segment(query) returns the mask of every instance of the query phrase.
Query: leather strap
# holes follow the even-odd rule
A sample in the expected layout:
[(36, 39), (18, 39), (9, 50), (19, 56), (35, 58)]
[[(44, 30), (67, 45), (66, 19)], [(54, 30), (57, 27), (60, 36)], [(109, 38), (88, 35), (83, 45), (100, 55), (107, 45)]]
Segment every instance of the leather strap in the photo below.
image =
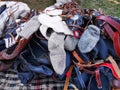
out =
[(101, 15), (97, 17), (96, 20), (100, 20), (98, 19), (103, 20), (108, 23), (112, 26), (120, 33), (120, 24), (114, 20), (110, 18), (109, 17), (104, 15)]
[(82, 64), (85, 62), (81, 59), (83, 58), (80, 58), (78, 54), (77, 55), (76, 51), (74, 51), (72, 52), (73, 56), (77, 59), (75, 60), (79, 60), (77, 61)]
[[(93, 64), (85, 64), (77, 63), (73, 61), (74, 64), (78, 66), (83, 68), (96, 67), (100, 66), (109, 67), (107, 68), (111, 69), (112, 72), (115, 77), (119, 80), (120, 80), (120, 70), (117, 64), (114, 59), (110, 56), (105, 60), (109, 60), (111, 62), (109, 63), (100, 62)], [(111, 63), (111, 64), (110, 65), (110, 63)]]
[(113, 39), (114, 33), (112, 29), (108, 24), (109, 23), (105, 23), (104, 26), (105, 30), (108, 34), (113, 41)]
[(11, 60), (15, 58), (16, 58), (16, 57), (25, 47), (29, 41), (30, 40), (25, 39), (21, 39), (16, 47), (12, 53), (10, 54), (7, 53), (7, 49), (4, 50), (0, 52), (0, 60)]
[(120, 80), (120, 77), (118, 73), (120, 73), (120, 70), (117, 71), (116, 68), (114, 68), (112, 64), (108, 63), (104, 63), (99, 66), (103, 66), (109, 68), (112, 72), (113, 76), (117, 79)]
[(64, 89), (62, 90), (68, 90), (69, 81), (70, 79), (73, 68), (72, 64), (71, 66), (67, 73), (66, 74), (66, 78), (64, 86)]
[(100, 77), (100, 72), (98, 68), (95, 70), (95, 76), (97, 84), (97, 86), (100, 90), (102, 87), (102, 85)]
[(113, 41), (115, 51), (118, 56), (119, 58), (120, 56), (120, 45), (119, 38), (120, 40), (119, 35), (119, 33), (118, 32), (114, 32), (110, 26), (106, 23), (104, 26), (105, 29), (108, 34)]
[(114, 35), (113, 39), (113, 43), (116, 53), (118, 56), (119, 58), (120, 56), (120, 37), (118, 32), (115, 32)]
[(84, 64), (76, 63), (74, 60), (73, 62), (74, 64), (82, 68), (88, 68), (93, 67), (97, 67), (101, 64), (105, 62), (97, 62), (93, 64), (89, 63), (88, 64)]
[[(114, 20), (107, 16), (100, 15), (102, 16), (99, 16), (95, 19), (98, 20), (105, 20), (103, 21), (107, 22), (104, 26), (105, 29), (108, 34), (113, 41), (114, 46), (116, 53), (118, 56), (119, 58), (120, 56), (120, 46), (118, 45), (120, 45), (119, 41), (120, 37), (119, 39), (120, 29), (120, 24)], [(115, 32), (113, 31), (111, 27), (109, 26), (111, 25), (113, 27), (118, 31)], [(110, 24), (110, 25), (109, 25), (109, 24)]]
[(114, 57), (110, 56), (105, 60), (109, 60), (112, 65), (114, 70), (116, 73), (118, 78), (120, 79), (120, 70), (117, 64), (113, 58)]

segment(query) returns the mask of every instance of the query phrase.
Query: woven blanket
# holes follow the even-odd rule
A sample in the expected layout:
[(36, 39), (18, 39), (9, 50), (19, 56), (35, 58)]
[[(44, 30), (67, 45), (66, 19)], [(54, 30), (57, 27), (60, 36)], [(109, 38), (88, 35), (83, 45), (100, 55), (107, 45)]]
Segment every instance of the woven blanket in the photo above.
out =
[[(17, 74), (15, 70), (11, 69), (9, 69), (9, 70), (4, 72), (0, 72), (0, 90), (63, 90), (63, 87), (64, 83), (59, 82), (59, 83), (52, 80), (54, 79), (50, 78), (40, 79), (40, 78), (32, 80), (32, 81), (25, 85), (21, 83), (21, 81), (19, 79)], [(72, 88), (71, 90), (73, 90)]]

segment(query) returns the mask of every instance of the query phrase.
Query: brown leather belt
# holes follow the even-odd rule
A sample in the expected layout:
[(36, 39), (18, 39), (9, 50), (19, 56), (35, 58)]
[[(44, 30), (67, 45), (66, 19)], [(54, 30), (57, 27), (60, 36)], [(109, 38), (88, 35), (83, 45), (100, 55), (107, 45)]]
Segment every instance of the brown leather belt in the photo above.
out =
[(22, 50), (24, 49), (27, 44), (28, 44), (29, 40), (25, 39), (21, 39), (18, 44), (15, 48), (11, 54), (9, 54), (7, 53), (7, 49), (4, 50), (0, 52), (0, 60), (11, 60), (17, 57)]
[[(114, 46), (116, 53), (118, 56), (119, 58), (120, 56), (120, 44), (119, 40), (120, 28), (120, 24), (114, 20), (109, 17), (104, 15), (101, 15), (97, 17), (96, 20), (97, 21), (98, 20), (102, 20), (107, 23), (104, 24), (104, 26), (105, 30), (113, 41)], [(111, 27), (111, 26), (115, 28), (116, 30), (117, 31), (113, 31)]]

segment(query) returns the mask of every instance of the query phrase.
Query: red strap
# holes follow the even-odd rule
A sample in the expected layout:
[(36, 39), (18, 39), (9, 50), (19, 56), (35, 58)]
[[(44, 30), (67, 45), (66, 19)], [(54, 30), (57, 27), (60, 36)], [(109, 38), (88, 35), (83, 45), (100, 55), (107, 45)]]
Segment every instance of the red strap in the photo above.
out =
[[(120, 43), (119, 43), (120, 24), (114, 20), (107, 16), (104, 16), (102, 15), (97, 17), (96, 20), (99, 20), (100, 19), (100, 20), (104, 20), (105, 22), (108, 22), (104, 25), (104, 27), (106, 31), (112, 40), (113, 40), (114, 48), (115, 48), (115, 50), (118, 57), (120, 57)], [(117, 32), (114, 32), (110, 26), (110, 25), (113, 26), (117, 30)], [(109, 25), (109, 24), (111, 24)]]
[(102, 85), (100, 77), (100, 73), (99, 69), (97, 69), (95, 70), (95, 74), (97, 85), (97, 86), (100, 90), (102, 87)]
[(115, 50), (118, 57), (120, 57), (120, 46), (119, 37), (119, 33), (118, 32), (114, 32), (110, 26), (106, 23), (104, 26), (105, 29), (108, 34), (113, 41), (114, 47)]
[(104, 63), (98, 66), (102, 66), (107, 67), (112, 71), (113, 76), (117, 79), (120, 80), (120, 76), (116, 73), (119, 72), (120, 72), (120, 70), (116, 72), (114, 66), (113, 68), (112, 64), (108, 63)]
[(106, 23), (104, 26), (105, 30), (108, 34), (113, 41), (114, 32), (110, 26)]
[(116, 53), (118, 56), (119, 58), (120, 56), (120, 43), (119, 38), (120, 40), (119, 33), (117, 32), (114, 33), (113, 42)]
[(105, 21), (115, 28), (120, 34), (120, 24), (114, 20), (107, 16), (101, 15), (97, 17), (96, 20), (100, 19)]
[(64, 89), (62, 90), (68, 90), (69, 81), (72, 73), (73, 67), (73, 65), (71, 65), (67, 73), (66, 74), (66, 78), (64, 86)]
[(73, 34), (75, 38), (80, 38), (81, 34), (82, 34), (80, 30), (75, 30), (77, 31), (73, 31)]

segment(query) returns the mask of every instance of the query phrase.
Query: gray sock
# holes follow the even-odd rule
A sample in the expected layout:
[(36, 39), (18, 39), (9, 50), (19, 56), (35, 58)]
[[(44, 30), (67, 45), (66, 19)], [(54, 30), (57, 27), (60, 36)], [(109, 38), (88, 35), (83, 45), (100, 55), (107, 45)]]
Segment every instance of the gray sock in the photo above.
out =
[(64, 45), (66, 50), (73, 51), (75, 49), (78, 42), (78, 39), (77, 39), (72, 36), (67, 36), (65, 40), (65, 44)]
[(87, 53), (91, 51), (95, 46), (99, 40), (100, 36), (100, 30), (97, 26), (93, 25), (89, 25), (87, 29), (85, 30), (80, 38), (79, 43), (78, 41), (78, 46), (79, 50), (83, 53)]
[(66, 53), (64, 49), (64, 41), (65, 35), (63, 34), (58, 34), (55, 32), (53, 32), (50, 37), (48, 41), (48, 46), (50, 53), (50, 57), (51, 63), (56, 73), (61, 74), (64, 72), (66, 65)]
[(18, 34), (22, 37), (26, 38), (27, 39), (35, 32), (39, 29), (40, 25), (40, 22), (38, 20), (38, 16), (34, 16), (27, 22), (26, 23), (23, 28), (22, 31), (18, 32)]

